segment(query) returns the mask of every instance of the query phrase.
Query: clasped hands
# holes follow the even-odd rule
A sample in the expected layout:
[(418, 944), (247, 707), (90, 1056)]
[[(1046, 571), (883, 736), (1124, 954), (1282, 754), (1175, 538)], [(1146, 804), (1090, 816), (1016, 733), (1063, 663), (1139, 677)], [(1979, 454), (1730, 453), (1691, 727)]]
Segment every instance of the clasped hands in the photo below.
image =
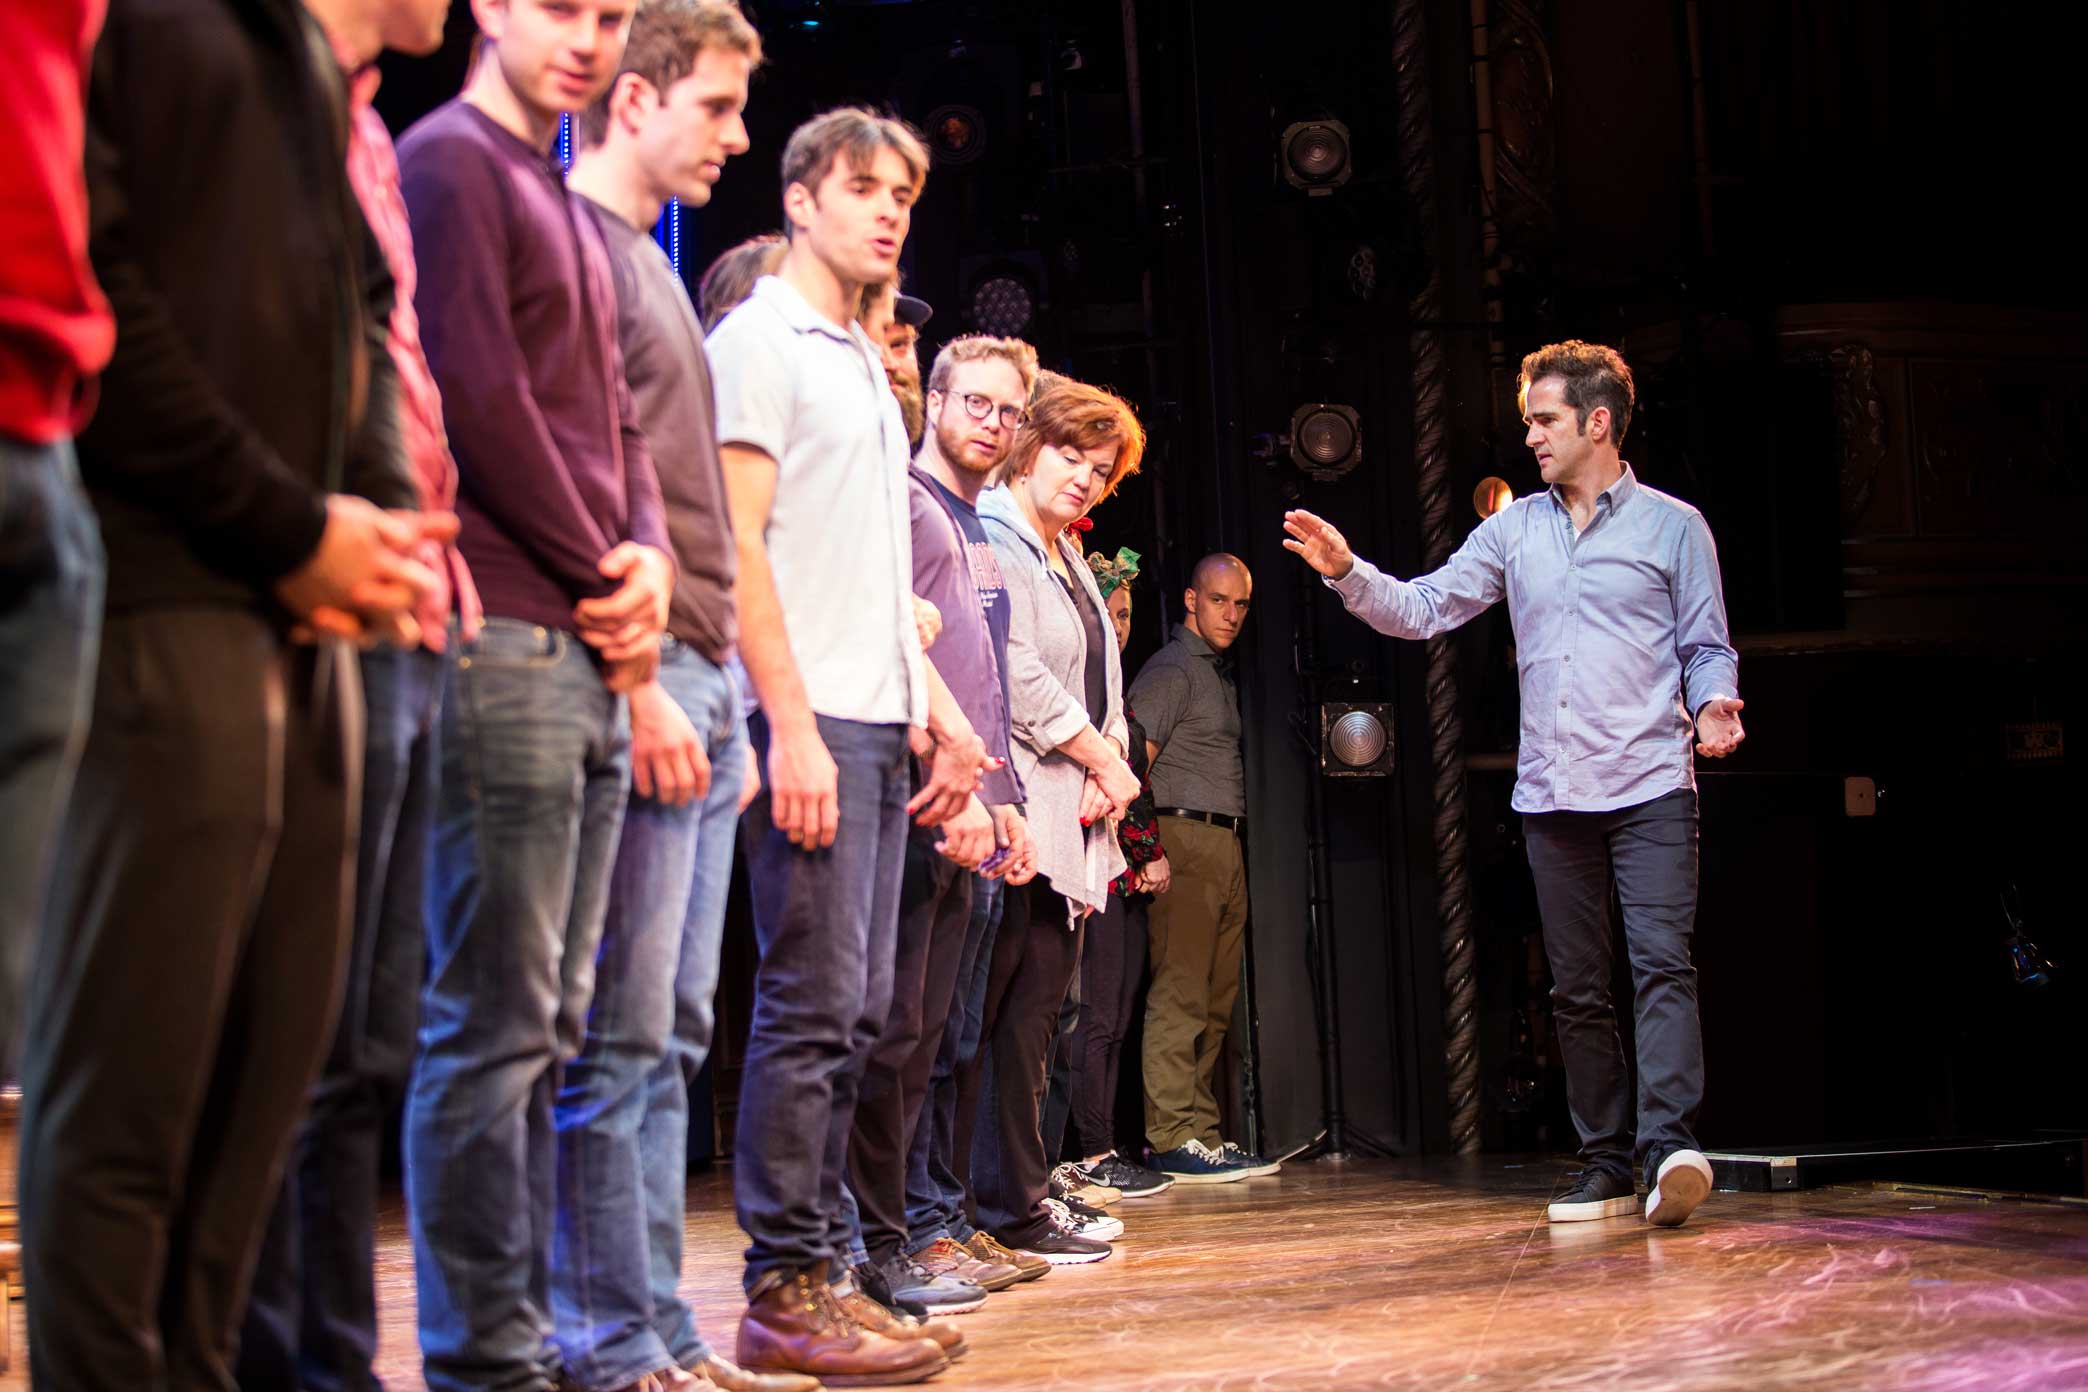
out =
[(360, 497), (336, 493), (325, 497), (326, 520), (317, 546), (306, 560), (275, 583), (275, 595), (292, 616), (292, 637), (301, 642), (324, 636), (343, 638), (367, 647), (386, 641), (402, 647), (416, 646), (423, 636), (413, 610), (441, 579), (414, 556), (426, 543), (446, 544), (457, 536), (458, 520), (452, 513), (383, 509)]

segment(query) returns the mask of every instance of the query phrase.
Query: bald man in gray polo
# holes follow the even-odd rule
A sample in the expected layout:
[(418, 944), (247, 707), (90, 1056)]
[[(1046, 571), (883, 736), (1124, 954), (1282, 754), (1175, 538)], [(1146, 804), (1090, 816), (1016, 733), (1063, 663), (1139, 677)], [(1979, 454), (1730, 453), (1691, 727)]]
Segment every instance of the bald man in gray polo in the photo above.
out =
[(1156, 1167), (1183, 1182), (1228, 1182), (1276, 1168), (1223, 1139), (1213, 1084), (1240, 983), (1248, 906), (1241, 843), (1246, 811), (1238, 695), (1229, 653), (1244, 625), (1251, 597), (1252, 576), (1239, 558), (1221, 553), (1200, 560), (1184, 595), (1185, 617), (1133, 683), (1127, 702), (1145, 728), (1161, 840), (1172, 868), (1172, 887), (1153, 901), (1148, 922), (1153, 978), (1144, 1030), (1143, 1061), (1146, 1128)]

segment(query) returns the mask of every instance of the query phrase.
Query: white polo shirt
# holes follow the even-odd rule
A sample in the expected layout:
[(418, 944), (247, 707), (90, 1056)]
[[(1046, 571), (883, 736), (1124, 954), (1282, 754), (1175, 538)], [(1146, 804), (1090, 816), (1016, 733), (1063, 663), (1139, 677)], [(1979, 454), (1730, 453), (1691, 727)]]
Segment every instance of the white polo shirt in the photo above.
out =
[(912, 554), (906, 479), (908, 449), (904, 423), (875, 346), (854, 323), (845, 331), (818, 313), (800, 293), (777, 277), (766, 275), (705, 340), (716, 392), (718, 441), (761, 450), (778, 462), (776, 491), (765, 538), (791, 650), (815, 714), (862, 723), (926, 725), (928, 692), (911, 600)]

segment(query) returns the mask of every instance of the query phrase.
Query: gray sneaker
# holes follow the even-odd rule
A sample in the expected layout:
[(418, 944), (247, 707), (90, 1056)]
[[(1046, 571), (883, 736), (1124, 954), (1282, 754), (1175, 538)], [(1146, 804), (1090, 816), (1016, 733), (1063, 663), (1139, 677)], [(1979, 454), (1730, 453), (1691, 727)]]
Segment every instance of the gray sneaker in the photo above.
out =
[(976, 1283), (951, 1275), (932, 1273), (915, 1260), (901, 1255), (883, 1264), (880, 1269), (897, 1300), (918, 1304), (926, 1308), (930, 1316), (960, 1314), (978, 1310), (986, 1303), (987, 1291)]

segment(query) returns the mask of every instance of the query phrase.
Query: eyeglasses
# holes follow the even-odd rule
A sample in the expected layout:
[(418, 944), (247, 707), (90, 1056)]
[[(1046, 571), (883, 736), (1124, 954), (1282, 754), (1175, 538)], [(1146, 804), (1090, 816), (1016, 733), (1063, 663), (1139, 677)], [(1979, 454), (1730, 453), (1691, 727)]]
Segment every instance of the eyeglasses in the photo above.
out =
[[(989, 398), (980, 394), (967, 392), (957, 394), (967, 415), (975, 420), (985, 421), (995, 413), (995, 403)], [(1002, 427), (1013, 432), (1027, 424), (1029, 417), (1027, 411), (1020, 407), (1004, 405), (998, 408), (998, 418)]]

